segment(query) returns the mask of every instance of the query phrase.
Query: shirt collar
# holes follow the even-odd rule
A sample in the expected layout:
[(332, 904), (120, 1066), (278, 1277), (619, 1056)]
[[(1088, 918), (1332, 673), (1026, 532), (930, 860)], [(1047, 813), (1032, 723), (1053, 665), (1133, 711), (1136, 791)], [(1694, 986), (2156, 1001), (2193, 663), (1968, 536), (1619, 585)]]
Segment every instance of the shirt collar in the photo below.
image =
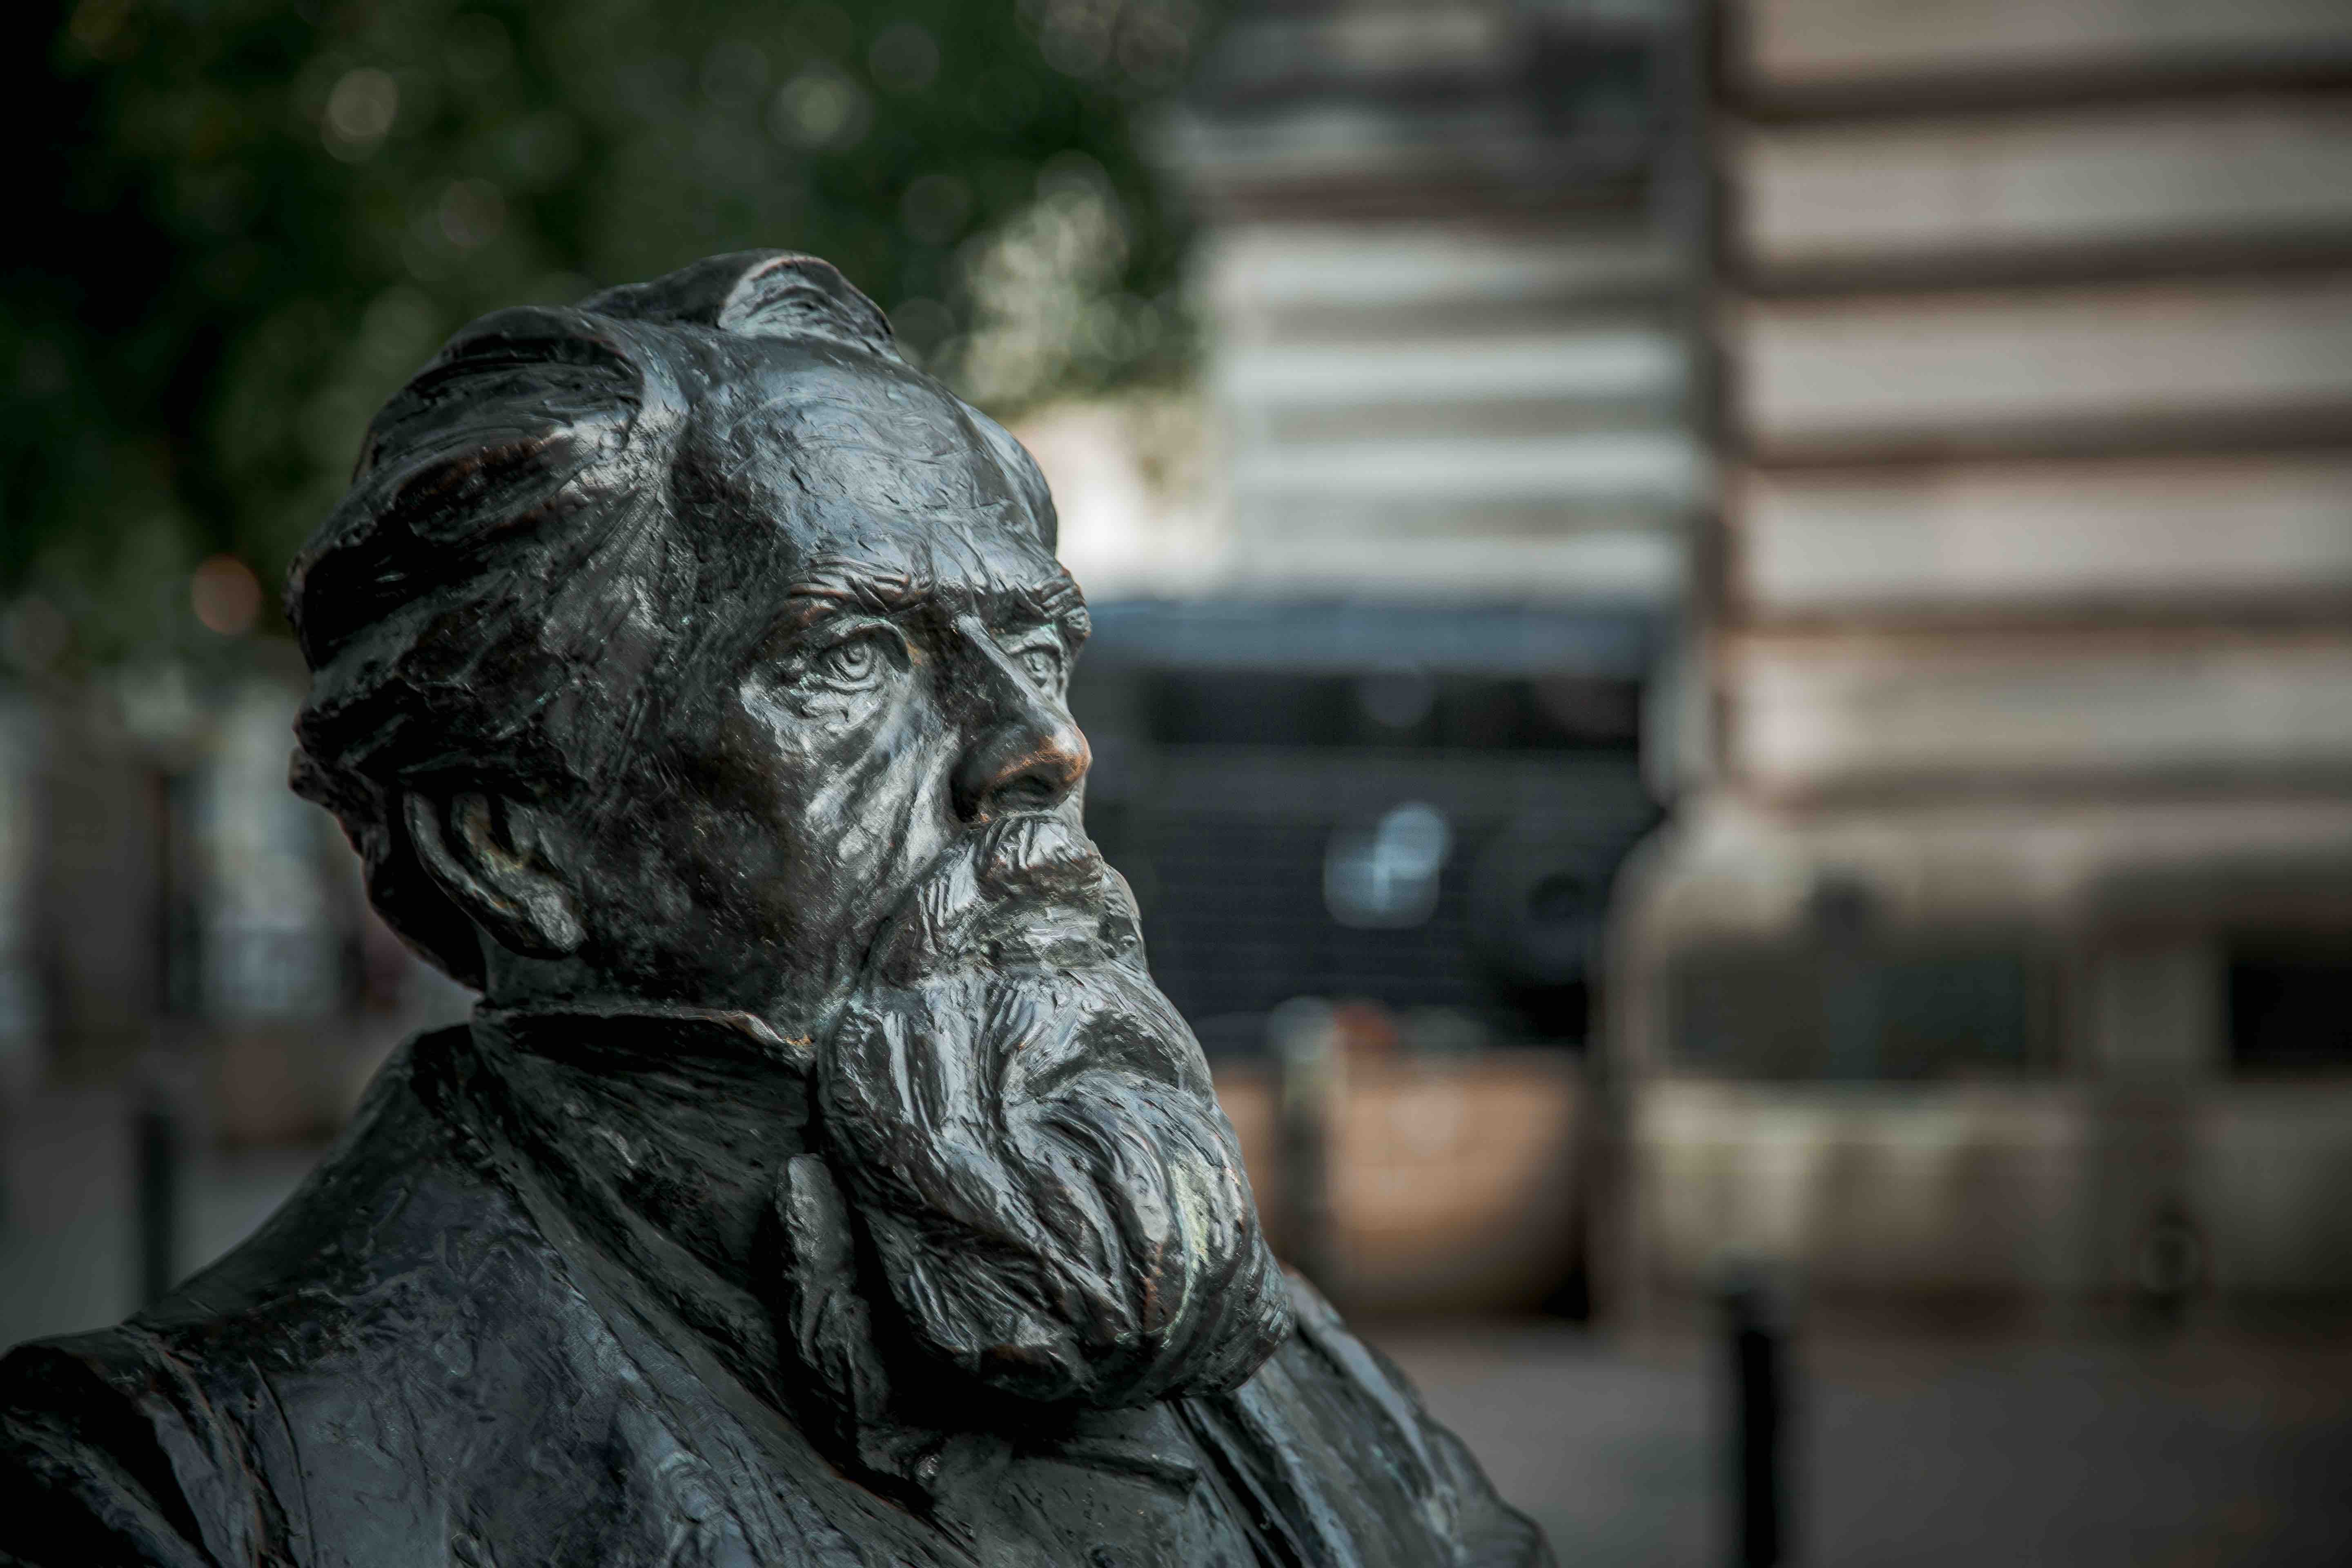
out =
[[(811, 1042), (786, 1037), (751, 1013), (631, 1002), (526, 1008), (477, 1007), (471, 1024), (491, 1121), (533, 1170), (529, 1184), (578, 1224), (625, 1297), (646, 1293), (680, 1326), (698, 1335), (735, 1378), (773, 1406), (791, 1408), (788, 1388), (805, 1380), (781, 1359), (789, 1354), (774, 1321), (775, 1215), (765, 1200), (792, 1154), (805, 1151)], [(1139, 1410), (1057, 1412), (1029, 1435), (1063, 1461), (1126, 1474), (1184, 1491), (1196, 1481), (1198, 1465), (1169, 1407), (1158, 1403)], [(1010, 1449), (1003, 1434), (970, 1433), (959, 1447), (948, 1434), (908, 1433), (909, 1453)], [(946, 1476), (911, 1468), (907, 1474), (926, 1490), (947, 1483)]]
[(588, 1070), (624, 1072), (641, 1069), (693, 1070), (716, 1068), (751, 1073), (782, 1069), (804, 1077), (815, 1061), (813, 1037), (784, 1036), (753, 1013), (675, 1004), (615, 1000), (514, 1007), (484, 1004), (475, 1008), (472, 1022), (476, 1034), (551, 1059), (570, 1060)]

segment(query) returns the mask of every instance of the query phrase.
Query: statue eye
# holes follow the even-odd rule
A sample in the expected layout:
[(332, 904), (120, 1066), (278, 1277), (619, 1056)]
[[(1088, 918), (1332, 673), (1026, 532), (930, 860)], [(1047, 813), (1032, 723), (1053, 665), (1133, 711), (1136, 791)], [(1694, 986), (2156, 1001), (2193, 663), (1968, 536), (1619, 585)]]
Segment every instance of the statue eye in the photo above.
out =
[(1064, 672), (1065, 656), (1058, 647), (1041, 645), (1023, 650), (1018, 657), (1029, 678), (1043, 689), (1057, 690)]
[(817, 670), (824, 679), (837, 684), (858, 688), (877, 679), (889, 658), (880, 632), (871, 632), (843, 639), (822, 651), (814, 660)]

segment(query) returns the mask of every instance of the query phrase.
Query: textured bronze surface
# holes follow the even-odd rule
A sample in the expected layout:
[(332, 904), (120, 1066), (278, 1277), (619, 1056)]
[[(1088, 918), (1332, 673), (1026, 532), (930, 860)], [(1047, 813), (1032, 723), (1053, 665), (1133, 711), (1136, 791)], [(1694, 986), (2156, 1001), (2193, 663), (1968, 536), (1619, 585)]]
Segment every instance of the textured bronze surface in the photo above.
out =
[(352, 489), (297, 563), (288, 602), (313, 673), (294, 784), (337, 814), (363, 858), (375, 907), (423, 954), (485, 994), (471, 1022), (404, 1047), (320, 1170), (252, 1241), (122, 1327), (19, 1348), (0, 1363), (0, 1557), (46, 1564), (1288, 1564), (1548, 1563), (1549, 1553), (1392, 1369), (1273, 1261), (1197, 1042), (1150, 978), (1129, 894), (1082, 830), (1087, 749), (1064, 701), (1087, 611), (1055, 557), (1053, 503), (1029, 456), (999, 426), (899, 360), (882, 315), (823, 261), (761, 252), (724, 257), (566, 309), (507, 310), (466, 328), (375, 419)]

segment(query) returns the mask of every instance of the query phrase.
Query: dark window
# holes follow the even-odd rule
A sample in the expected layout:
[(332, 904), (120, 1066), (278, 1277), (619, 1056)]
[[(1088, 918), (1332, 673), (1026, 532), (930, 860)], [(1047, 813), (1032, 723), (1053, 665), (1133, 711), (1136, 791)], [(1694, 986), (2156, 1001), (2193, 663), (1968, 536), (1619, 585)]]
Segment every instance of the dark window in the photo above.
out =
[(1642, 682), (1662, 628), (1645, 616), (1342, 605), (1168, 604), (1140, 601), (1097, 605), (1095, 637), (1070, 686), (1071, 710), (1096, 749), (1087, 809), (1089, 832), (1135, 888), (1153, 973), (1213, 1052), (1262, 1048), (1265, 1010), (1299, 994), (1372, 1002), (1399, 1012), (1469, 1023), (1497, 1038), (1578, 1043), (1585, 1033), (1599, 932), (1617, 866), (1659, 817), (1638, 768)]
[[(1221, 1020), (1261, 1018), (1267, 1009), (1300, 994), (1472, 1015), (1500, 1037), (1577, 1042), (1586, 1032), (1589, 980), (1612, 877), (1629, 849), (1657, 820), (1631, 750), (1559, 759), (1521, 755), (1515, 763), (1402, 752), (1355, 752), (1337, 748), (1224, 749), (1195, 746), (1150, 750), (1132, 766), (1130, 788), (1089, 796), (1088, 830), (1136, 890), (1153, 974), (1213, 1048), (1232, 1048)], [(1423, 820), (1444, 824), (1439, 844), (1400, 830)], [(1255, 1026), (1235, 1025), (1240, 1040), (1255, 1043)]]
[(2049, 976), (2023, 951), (2000, 948), (1929, 950), (1830, 942), (1812, 946), (1760, 944), (1697, 949), (1676, 960), (1669, 981), (1673, 1055), (1676, 1065), (1729, 1077), (1769, 1079), (1920, 1080), (2023, 1071), (2048, 1060)]
[(1349, 738), (1350, 683), (1343, 679), (1269, 672), (1188, 671), (1180, 675), (1155, 674), (1146, 678), (1142, 716), (1148, 741), (1162, 743), (1326, 746), (1345, 743)]
[(2352, 1069), (2352, 950), (2322, 951), (2258, 948), (2232, 952), (2227, 975), (2231, 1067), (2252, 1072)]
[(1528, 679), (1376, 672), (1352, 677), (1258, 671), (1156, 671), (1143, 677), (1139, 718), (1145, 741), (1175, 745), (1270, 745), (1484, 752), (1621, 749), (1634, 742), (1639, 724), (1639, 684), (1627, 679), (1559, 678)]

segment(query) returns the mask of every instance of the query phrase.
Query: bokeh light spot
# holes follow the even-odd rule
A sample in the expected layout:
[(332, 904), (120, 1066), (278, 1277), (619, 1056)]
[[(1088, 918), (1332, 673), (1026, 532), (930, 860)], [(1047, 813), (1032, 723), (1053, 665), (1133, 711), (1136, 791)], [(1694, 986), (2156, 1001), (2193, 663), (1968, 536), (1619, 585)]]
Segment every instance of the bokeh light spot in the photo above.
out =
[(207, 629), (225, 637), (241, 636), (254, 628), (261, 608), (262, 592), (258, 579), (249, 566), (234, 556), (224, 554), (211, 556), (197, 567), (191, 579), (191, 601), (196, 617)]
[(872, 117), (866, 95), (852, 82), (829, 68), (814, 68), (793, 78), (777, 91), (770, 126), (779, 140), (806, 148), (847, 149), (862, 140)]
[(323, 116), (322, 135), (329, 151), (344, 161), (355, 161), (372, 153), (392, 128), (397, 117), (399, 96), (397, 84), (390, 74), (377, 68), (361, 67), (343, 74), (330, 93)]

